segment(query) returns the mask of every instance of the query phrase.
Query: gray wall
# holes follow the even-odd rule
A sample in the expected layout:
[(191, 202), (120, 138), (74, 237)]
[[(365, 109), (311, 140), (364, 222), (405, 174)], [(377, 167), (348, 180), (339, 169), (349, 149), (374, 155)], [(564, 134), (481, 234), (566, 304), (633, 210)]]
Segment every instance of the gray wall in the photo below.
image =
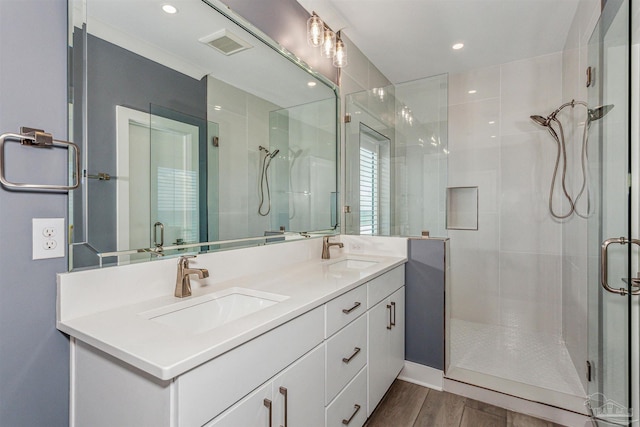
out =
[[(67, 338), (55, 329), (56, 273), (66, 271), (66, 259), (31, 261), (31, 217), (66, 217), (67, 196), (63, 194), (40, 194), (11, 192), (0, 187), (0, 426), (68, 426), (69, 351)], [(41, 127), (62, 139), (67, 138), (66, 83), (66, 45), (67, 9), (65, 0), (0, 0), (0, 132), (16, 132), (21, 125)], [(64, 182), (64, 151), (28, 148), (12, 143), (6, 150), (7, 175), (15, 181), (49, 183)]]
[(412, 362), (432, 367), (444, 371), (445, 355), (445, 276), (446, 266), (445, 261), (446, 241), (439, 239), (408, 239), (408, 261), (406, 265), (405, 282), (406, 291), (405, 298), (406, 303), (405, 314), (405, 359)]

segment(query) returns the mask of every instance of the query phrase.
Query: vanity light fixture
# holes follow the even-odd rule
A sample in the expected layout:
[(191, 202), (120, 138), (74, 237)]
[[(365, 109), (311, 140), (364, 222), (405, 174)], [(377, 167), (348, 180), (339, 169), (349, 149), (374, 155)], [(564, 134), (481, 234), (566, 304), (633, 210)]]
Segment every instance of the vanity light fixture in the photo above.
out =
[(324, 31), (323, 42), (321, 48), (321, 56), (325, 58), (333, 58), (336, 51), (336, 34), (332, 30), (327, 27)]
[[(335, 51), (333, 58), (333, 65), (338, 68), (342, 68), (346, 66), (348, 62), (347, 61), (347, 49), (345, 43), (338, 37), (336, 42)], [(340, 31), (337, 33), (340, 34)]]
[(323, 44), (324, 27), (325, 27), (324, 23), (314, 11), (312, 15), (307, 22), (307, 40), (309, 45), (315, 47), (319, 47)]
[(170, 4), (164, 4), (162, 7), (162, 9), (165, 13), (170, 14), (176, 14), (178, 11), (178, 9), (174, 6)]
[(464, 44), (462, 43), (454, 43), (456, 44), (452, 45), (452, 49), (455, 50), (459, 50), (463, 48), (464, 46)]
[(347, 52), (345, 43), (341, 39), (339, 30), (336, 34), (329, 26), (328, 27), (314, 11), (311, 16), (307, 21), (307, 41), (310, 46), (321, 48), (321, 56), (331, 59), (334, 67), (341, 68), (347, 65)]

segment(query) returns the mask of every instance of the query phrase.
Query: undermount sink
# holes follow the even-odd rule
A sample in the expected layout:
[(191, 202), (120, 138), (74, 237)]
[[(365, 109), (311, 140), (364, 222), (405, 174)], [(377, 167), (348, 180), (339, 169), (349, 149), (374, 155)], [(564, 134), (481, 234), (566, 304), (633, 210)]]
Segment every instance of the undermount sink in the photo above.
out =
[(329, 265), (328, 266), (329, 271), (333, 272), (337, 271), (354, 270), (362, 270), (370, 267), (378, 263), (377, 261), (373, 261), (358, 259), (347, 258), (343, 260), (338, 261)]
[(241, 288), (231, 288), (224, 291), (214, 293), (145, 312), (140, 315), (152, 321), (185, 331), (193, 334), (202, 333), (261, 310), (276, 304), (289, 298), (281, 295)]

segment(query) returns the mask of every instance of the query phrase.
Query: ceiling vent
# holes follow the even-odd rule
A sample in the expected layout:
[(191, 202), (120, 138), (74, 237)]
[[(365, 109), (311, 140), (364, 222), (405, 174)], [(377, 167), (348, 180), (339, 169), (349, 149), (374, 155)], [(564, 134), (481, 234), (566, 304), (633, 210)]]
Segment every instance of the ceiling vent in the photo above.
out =
[(228, 30), (227, 29), (223, 29), (212, 34), (199, 39), (199, 41), (215, 49), (223, 54), (228, 56), (253, 47), (253, 46)]

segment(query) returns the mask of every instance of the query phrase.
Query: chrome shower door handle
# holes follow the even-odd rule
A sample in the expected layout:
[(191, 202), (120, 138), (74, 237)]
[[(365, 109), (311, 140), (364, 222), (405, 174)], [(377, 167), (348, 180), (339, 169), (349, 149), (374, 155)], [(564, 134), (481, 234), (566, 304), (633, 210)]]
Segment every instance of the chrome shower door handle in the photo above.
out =
[[(608, 282), (608, 247), (612, 244), (617, 244), (624, 245), (628, 243), (634, 244), (640, 246), (640, 240), (636, 239), (628, 239), (624, 237), (612, 238), (604, 241), (601, 246), (601, 262), (600, 271), (601, 269), (600, 281), (602, 286), (606, 291), (624, 296), (630, 293), (623, 287), (617, 289), (610, 286)], [(632, 295), (640, 295), (640, 289), (631, 292)]]
[[(164, 246), (164, 225), (163, 223), (158, 221), (154, 224), (153, 229), (153, 242), (155, 247), (160, 247)], [(160, 229), (160, 240), (158, 243), (157, 234), (158, 226)]]

